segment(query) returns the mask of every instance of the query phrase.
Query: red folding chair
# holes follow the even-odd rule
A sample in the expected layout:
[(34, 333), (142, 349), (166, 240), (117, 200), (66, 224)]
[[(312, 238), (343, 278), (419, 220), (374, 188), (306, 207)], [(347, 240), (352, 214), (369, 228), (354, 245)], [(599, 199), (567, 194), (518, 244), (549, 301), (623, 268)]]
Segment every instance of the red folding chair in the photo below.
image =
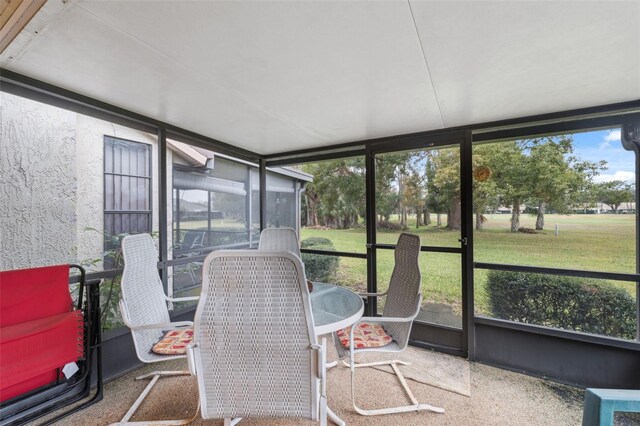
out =
[[(101, 399), (102, 391), (99, 345), (99, 297), (96, 286), (87, 286), (84, 281), (84, 269), (75, 265), (58, 265), (53, 266), (0, 272), (0, 421), (10, 423), (20, 423), (27, 422), (89, 396), (92, 376), (92, 349), (96, 350), (98, 383), (97, 391), (93, 398), (73, 411)], [(74, 306), (69, 288), (70, 267), (80, 269), (77, 302)], [(87, 296), (83, 303), (85, 288)]]

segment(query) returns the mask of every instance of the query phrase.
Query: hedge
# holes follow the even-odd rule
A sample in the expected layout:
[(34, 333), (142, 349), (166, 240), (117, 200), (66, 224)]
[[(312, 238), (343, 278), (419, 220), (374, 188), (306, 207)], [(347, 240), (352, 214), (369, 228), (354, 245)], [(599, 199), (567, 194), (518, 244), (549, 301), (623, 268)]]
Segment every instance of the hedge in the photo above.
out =
[[(321, 255), (302, 253), (301, 256), (305, 266), (305, 273), (308, 280), (322, 282), (335, 282), (336, 277), (339, 264), (339, 258), (334, 256)], [(320, 250), (335, 251), (335, 247), (330, 239), (318, 237), (312, 237), (306, 239), (301, 242), (301, 248), (316, 249)]]
[(625, 290), (608, 283), (590, 279), (517, 272), (489, 271), (487, 279), (487, 291), (490, 308), (494, 317), (507, 320), (572, 330), (634, 340), (636, 332), (636, 302)]

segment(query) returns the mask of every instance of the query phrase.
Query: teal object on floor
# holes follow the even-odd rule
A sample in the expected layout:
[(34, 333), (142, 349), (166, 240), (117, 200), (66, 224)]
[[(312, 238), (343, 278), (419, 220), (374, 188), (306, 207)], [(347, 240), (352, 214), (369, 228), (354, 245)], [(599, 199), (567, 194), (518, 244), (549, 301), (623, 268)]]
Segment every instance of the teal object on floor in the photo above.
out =
[(606, 389), (586, 389), (585, 396), (582, 426), (613, 426), (614, 412), (640, 412), (640, 390)]

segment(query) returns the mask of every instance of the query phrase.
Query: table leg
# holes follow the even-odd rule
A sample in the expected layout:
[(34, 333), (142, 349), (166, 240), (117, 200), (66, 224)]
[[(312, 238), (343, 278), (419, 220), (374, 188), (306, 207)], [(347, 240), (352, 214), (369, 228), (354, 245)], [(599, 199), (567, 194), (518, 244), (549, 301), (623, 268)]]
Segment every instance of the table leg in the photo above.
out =
[[(330, 407), (327, 406), (327, 415), (336, 425), (340, 426), (344, 426), (347, 424), (333, 412)], [(327, 368), (331, 368), (337, 366), (337, 361), (327, 364), (325, 364)], [(324, 336), (322, 339), (322, 346), (326, 349), (326, 339)], [(325, 382), (323, 389), (322, 388), (323, 395), (326, 395), (326, 377)]]

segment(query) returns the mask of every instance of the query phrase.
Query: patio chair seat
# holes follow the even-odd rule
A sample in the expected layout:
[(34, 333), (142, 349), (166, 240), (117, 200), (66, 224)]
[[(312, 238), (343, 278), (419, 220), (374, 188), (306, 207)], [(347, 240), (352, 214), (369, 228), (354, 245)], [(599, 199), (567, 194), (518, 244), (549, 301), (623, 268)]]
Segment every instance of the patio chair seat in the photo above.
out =
[(83, 319), (80, 310), (74, 311), (7, 326), (0, 328), (0, 359), (2, 359), (2, 369), (0, 369), (1, 397), (2, 401), (10, 399), (35, 388), (43, 386), (56, 381), (57, 377), (56, 369), (61, 367), (68, 363), (76, 361), (82, 356), (83, 346)]
[[(389, 345), (394, 339), (388, 334), (382, 325), (378, 324), (372, 324), (365, 322), (357, 323), (357, 327), (354, 333), (355, 348), (377, 348)], [(350, 337), (351, 326), (338, 331), (337, 335), (343, 347), (348, 349), (351, 346)]]

